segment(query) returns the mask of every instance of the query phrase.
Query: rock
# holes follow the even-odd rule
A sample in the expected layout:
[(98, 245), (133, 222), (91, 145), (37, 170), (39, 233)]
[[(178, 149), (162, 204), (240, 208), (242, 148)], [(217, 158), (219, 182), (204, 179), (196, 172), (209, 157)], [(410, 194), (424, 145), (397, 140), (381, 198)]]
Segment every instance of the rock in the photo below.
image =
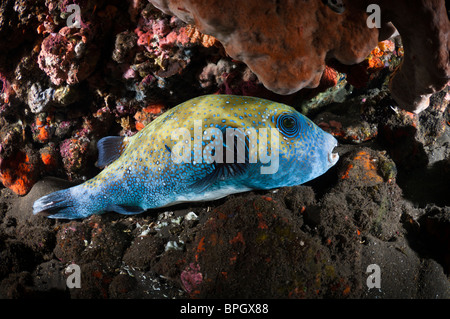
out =
[[(347, 1), (345, 11), (341, 14), (333, 12), (322, 2), (296, 2), (248, 1), (244, 4), (228, 1), (226, 5), (218, 1), (149, 0), (158, 8), (167, 14), (175, 15), (187, 23), (195, 24), (201, 32), (212, 35), (223, 44), (228, 54), (238, 60), (245, 62), (267, 88), (279, 94), (288, 94), (293, 93), (305, 87), (317, 87), (325, 67), (325, 59), (335, 58), (343, 64), (353, 64), (361, 62), (375, 47), (379, 34), (383, 41), (394, 32), (393, 24), (403, 38), (405, 52), (404, 61), (393, 77), (390, 86), (392, 94), (400, 107), (412, 112), (419, 113), (428, 107), (430, 95), (445, 88), (450, 77), (449, 52), (450, 41), (447, 36), (450, 26), (444, 2), (440, 0), (420, 0), (411, 5), (403, 2), (392, 5), (390, 1), (380, 0), (372, 2), (382, 9), (376, 13), (383, 16), (383, 24), (379, 33), (377, 28), (367, 28), (366, 6), (357, 0)], [(286, 28), (286, 21), (298, 29)], [(430, 38), (417, 37), (418, 34), (427, 34)], [(428, 46), (422, 44), (429, 39), (432, 45)], [(410, 24), (411, 18), (418, 23)], [(222, 10), (215, 10), (220, 6)]]
[(177, 286), (162, 278), (158, 274), (151, 272), (144, 272), (127, 268), (122, 270), (123, 272), (116, 276), (114, 278), (109, 286), (109, 297), (113, 299), (117, 298), (120, 299), (129, 299), (133, 298), (136, 299), (165, 299), (186, 298), (186, 295)]
[[(345, 0), (345, 11), (340, 13), (331, 1), (245, 1), (237, 2), (161, 0), (157, 3), (172, 3), (169, 11), (184, 17), (196, 15), (196, 25), (187, 25), (177, 17), (166, 15), (146, 1), (119, 1), (89, 0), (75, 1), (81, 8), (81, 28), (67, 28), (69, 1), (43, 1), (5, 0), (0, 5), (0, 179), (4, 187), (0, 189), (0, 298), (156, 298), (160, 299), (209, 297), (224, 298), (403, 298), (449, 298), (449, 249), (448, 244), (450, 169), (449, 88), (432, 95), (429, 107), (418, 115), (398, 108), (399, 101), (418, 111), (429, 94), (447, 80), (443, 36), (447, 21), (440, 18), (442, 4), (437, 0), (417, 0), (408, 5), (380, 0), (383, 22), (381, 29), (367, 29), (366, 2)], [(56, 220), (31, 213), (34, 201), (48, 193), (75, 185), (62, 179), (82, 181), (97, 175), (95, 143), (105, 135), (131, 136), (165, 112), (192, 97), (213, 93), (257, 96), (293, 106), (338, 138), (339, 163), (317, 179), (300, 186), (238, 194), (215, 201), (182, 204), (126, 216), (111, 212), (78, 220)], [(81, 289), (67, 286), (67, 266), (81, 270)], [(381, 273), (381, 288), (367, 286), (370, 265), (378, 265)], [(261, 79), (274, 90), (295, 90), (302, 86), (318, 87), (283, 96), (264, 88)], [(391, 38), (398, 20), (400, 35), (406, 40), (405, 51), (400, 36)], [(425, 33), (434, 43), (423, 46)], [(413, 17), (418, 24), (405, 23)]]
[(6, 213), (3, 221), (0, 225), (0, 230), (3, 234), (20, 242), (28, 252), (23, 254), (33, 259), (29, 262), (41, 262), (46, 259), (52, 258), (56, 240), (54, 228), (54, 222), (43, 216), (36, 216), (32, 214), (32, 207), (35, 200), (51, 192), (67, 187), (72, 184), (60, 179), (52, 178), (45, 178), (35, 184), (29, 193), (25, 196), (16, 198), (12, 200)]
[(133, 49), (135, 48), (138, 37), (134, 32), (129, 31), (125, 31), (120, 33), (116, 36), (115, 47), (112, 55), (112, 59), (118, 63), (124, 63), (127, 56), (132, 54)]
[(43, 296), (57, 298), (67, 298), (68, 294), (65, 275), (64, 276), (65, 270), (64, 264), (57, 260), (51, 260), (38, 265), (33, 273), (33, 285), (36, 292)]
[(34, 297), (32, 285), (33, 285), (31, 273), (24, 271), (23, 272), (11, 273), (7, 278), (3, 279), (0, 283), (0, 298), (5, 299), (10, 299), (29, 298)]
[(109, 286), (109, 294), (110, 298), (125, 299), (140, 298), (139, 294), (136, 293), (136, 289), (137, 281), (135, 278), (130, 276), (126, 274), (119, 274), (114, 278)]
[[(74, 28), (64, 27), (57, 33), (52, 33), (43, 40), (38, 60), (39, 67), (48, 75), (52, 83), (57, 86), (65, 84), (72, 85), (76, 84), (86, 79), (93, 71), (98, 61), (100, 54), (95, 44), (92, 40), (92, 31), (87, 28)], [(88, 46), (88, 48), (79, 51), (79, 45)]]
[(11, 273), (19, 273), (23, 271), (31, 271), (35, 260), (35, 256), (33, 251), (23, 243), (17, 240), (2, 241), (0, 248), (0, 257), (2, 261), (0, 268), (0, 277), (1, 279), (5, 277)]
[(322, 129), (336, 137), (341, 142), (359, 144), (372, 140), (378, 135), (378, 128), (377, 124), (362, 120), (361, 112), (353, 107), (344, 108), (346, 106), (340, 105), (341, 114), (334, 114), (332, 109), (329, 111), (320, 113), (314, 120)]
[(130, 247), (126, 251), (123, 257), (123, 262), (132, 267), (136, 269), (148, 270), (157, 262), (158, 256), (162, 254), (164, 250), (164, 242), (162, 239), (155, 236), (146, 235), (136, 237)]
[[(385, 108), (387, 112), (382, 116), (385, 120), (379, 122), (378, 128), (380, 141), (395, 162), (398, 170), (398, 182), (404, 192), (405, 197), (413, 202), (424, 206), (428, 203), (435, 203), (441, 206), (449, 206), (448, 196), (444, 195), (449, 184), (449, 172), (446, 168), (447, 162), (450, 155), (450, 132), (447, 122), (449, 121), (447, 112), (449, 100), (448, 88), (430, 98), (430, 107), (418, 115), (401, 110)], [(428, 191), (433, 188), (433, 192)]]
[[(292, 298), (317, 296), (319, 290), (322, 295), (339, 296), (346, 294), (347, 280), (341, 277), (341, 272), (329, 263), (330, 257), (327, 250), (301, 230), (299, 221), (286, 207), (278, 196), (260, 195), (256, 194), (228, 201), (211, 212), (208, 220), (197, 233), (194, 242), (187, 249), (187, 259), (180, 275), (183, 288), (193, 297), (249, 298)], [(248, 207), (253, 207), (249, 212)]]
[(104, 271), (109, 271), (120, 266), (122, 256), (129, 245), (129, 237), (122, 227), (121, 223), (111, 223), (95, 216), (83, 222), (75, 221), (65, 224), (60, 228), (56, 236), (56, 246), (54, 252), (56, 257), (64, 263), (86, 264), (92, 262), (96, 262)]
[(81, 284), (83, 288), (81, 289), (74, 289), (76, 288), (70, 290), (70, 297), (73, 299), (90, 299), (94, 298), (99, 299), (104, 299), (108, 298), (108, 288), (112, 281), (114, 277), (113, 273), (110, 272), (104, 268), (101, 264), (94, 261), (80, 265), (80, 271), (82, 275), (82, 280)]
[[(201, 32), (216, 37), (224, 46), (227, 53), (235, 59), (246, 63), (268, 89), (280, 94), (291, 94), (305, 87), (313, 88), (318, 85), (325, 67), (325, 57), (331, 55), (343, 63), (348, 64), (361, 62), (377, 44), (378, 32), (374, 29), (366, 28), (365, 14), (359, 14), (358, 10), (365, 11), (360, 4), (355, 2), (341, 15), (333, 12), (321, 2), (274, 3), (267, 1), (248, 1), (238, 4), (231, 0), (226, 3), (211, 0), (207, 3), (199, 1), (181, 1), (151, 0), (150, 2), (167, 14), (175, 15), (187, 23), (194, 24)], [(286, 29), (286, 20), (292, 26), (296, 27)], [(304, 12), (314, 12), (315, 14), (299, 14)], [(219, 11), (214, 9), (221, 6)]]
[(37, 113), (44, 112), (51, 106), (52, 101), (54, 97), (55, 91), (53, 88), (48, 88), (44, 90), (39, 83), (34, 83), (31, 87), (28, 93), (28, 105), (33, 113)]
[(428, 253), (435, 257), (437, 261), (443, 265), (447, 274), (450, 273), (450, 207), (441, 208), (431, 205), (424, 209), (424, 214), (420, 217), (418, 221), (421, 226), (421, 233), (428, 245)]
[(31, 214), (34, 201), (45, 195), (58, 190), (67, 188), (76, 184), (59, 178), (51, 177), (46, 177), (41, 180), (37, 182), (26, 196), (20, 198), (13, 207), (11, 211), (11, 215), (21, 220), (34, 220), (32, 219), (40, 220), (40, 222), (47, 220), (48, 219), (41, 219), (40, 216), (34, 216)]
[[(423, 0), (417, 1), (412, 5), (406, 2), (396, 2), (394, 5), (391, 1), (383, 0), (372, 1), (380, 6), (384, 21), (391, 21), (401, 35), (405, 53), (403, 61), (391, 80), (390, 87), (391, 93), (401, 108), (414, 113), (419, 113), (428, 107), (431, 94), (438, 92), (446, 87), (450, 78), (450, 66), (449, 62), (450, 41), (448, 37), (450, 26), (445, 2), (440, 0)], [(425, 40), (429, 45), (424, 46)], [(416, 21), (412, 25), (410, 21)]]
[(408, 245), (404, 239), (391, 243), (384, 243), (371, 237), (367, 237), (362, 250), (361, 263), (363, 276), (368, 277), (372, 272), (366, 272), (368, 265), (375, 264), (379, 266), (381, 277), (381, 285), (379, 289), (375, 287), (370, 289), (366, 289), (363, 294), (363, 298), (384, 298), (388, 299), (397, 298), (421, 298), (430, 299), (441, 298), (446, 299), (450, 297), (450, 284), (443, 273), (442, 268), (435, 261), (427, 260), (422, 263), (416, 253)]

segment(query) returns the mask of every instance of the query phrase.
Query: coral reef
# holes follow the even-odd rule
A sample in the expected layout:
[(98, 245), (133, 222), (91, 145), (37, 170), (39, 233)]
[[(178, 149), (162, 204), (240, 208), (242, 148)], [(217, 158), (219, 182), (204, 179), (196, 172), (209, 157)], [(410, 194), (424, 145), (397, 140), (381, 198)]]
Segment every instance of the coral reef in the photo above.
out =
[[(230, 1), (223, 3), (219, 1), (177, 1), (151, 0), (154, 5), (168, 14), (175, 15), (187, 23), (195, 24), (201, 32), (215, 36), (224, 46), (228, 54), (234, 58), (247, 64), (265, 86), (276, 93), (285, 94), (293, 93), (305, 87), (310, 88), (317, 87), (325, 67), (325, 58), (337, 58), (341, 63), (350, 64), (361, 62), (377, 44), (378, 34), (376, 30), (365, 28), (366, 16), (358, 13), (364, 10), (359, 1), (347, 6), (345, 14), (340, 15), (333, 12), (320, 1), (275, 2), (271, 1), (248, 1), (241, 3)], [(315, 14), (303, 14), (309, 12)]]
[[(205, 92), (195, 82), (190, 87), (185, 87), (188, 80), (181, 76), (192, 63), (193, 52), (199, 48), (211, 51), (214, 61), (220, 53), (221, 47), (213, 37), (201, 34), (195, 27), (187, 25), (175, 17), (170, 18), (143, 1), (128, 3), (110, 3), (86, 0), (76, 4), (80, 5), (82, 22), (79, 28), (66, 26), (69, 13), (67, 7), (74, 1), (49, 1), (31, 6), (19, 1), (10, 1), (3, 3), (1, 13), (5, 23), (1, 25), (0, 34), (6, 37), (3, 41), (12, 41), (7, 34), (15, 22), (30, 39), (25, 38), (16, 44), (2, 45), (2, 53), (0, 61), (0, 109), (5, 133), (12, 135), (2, 142), (2, 152), (0, 156), (4, 164), (15, 162), (21, 148), (27, 145), (33, 156), (43, 157), (26, 181), (19, 190), (15, 185), (16, 176), (4, 175), (4, 185), (23, 195), (29, 191), (34, 183), (52, 167), (52, 174), (74, 180), (83, 180), (97, 171), (94, 167), (85, 165), (85, 160), (93, 160), (96, 155), (95, 142), (107, 133), (132, 135), (154, 119), (169, 106)], [(37, 11), (36, 18), (24, 21), (23, 13)], [(114, 40), (113, 50), (105, 51), (108, 37)], [(10, 138), (19, 134), (22, 138), (21, 143), (12, 144)], [(128, 12), (133, 12), (134, 26), (129, 19)], [(113, 18), (117, 23), (113, 28)], [(20, 47), (20, 54), (15, 50)]]
[(50, 33), (42, 42), (41, 49), (38, 58), (39, 67), (48, 75), (53, 84), (59, 86), (62, 84), (74, 85), (84, 80), (89, 76), (96, 64), (99, 57), (99, 50), (92, 43), (92, 36), (89, 28), (83, 28), (79, 29), (75, 28), (64, 27), (57, 33)]
[[(346, 1), (344, 11), (335, 13), (321, 1), (247, 1), (243, 3), (232, 1), (223, 2), (217, 1), (149, 0), (165, 13), (175, 15), (187, 23), (195, 24), (201, 32), (215, 36), (224, 46), (228, 54), (238, 60), (245, 62), (267, 88), (279, 94), (289, 94), (304, 88), (316, 87), (324, 71), (327, 60), (335, 59), (339, 62), (347, 65), (361, 62), (375, 46), (379, 35), (384, 40), (394, 33), (393, 24), (399, 32), (404, 42), (405, 58), (391, 81), (391, 91), (399, 106), (409, 111), (419, 113), (428, 106), (430, 95), (443, 89), (450, 79), (449, 53), (450, 43), (448, 36), (450, 25), (443, 0), (420, 0), (413, 3), (398, 2), (394, 5), (389, 1), (364, 1), (352, 0)], [(368, 27), (366, 9), (369, 4), (378, 4), (381, 9), (380, 18), (383, 24), (380, 29)], [(428, 42), (432, 46), (423, 46)]]
[[(245, 298), (450, 298), (450, 256), (449, 252), (450, 124), (448, 74), (448, 22), (443, 1), (433, 0), (396, 1), (373, 0), (381, 7), (382, 29), (369, 29), (366, 25), (368, 1), (344, 0), (344, 12), (330, 1), (237, 1), (76, 0), (7, 0), (0, 3), (0, 298)], [(72, 186), (98, 174), (96, 142), (107, 135), (131, 136), (178, 103), (202, 94), (231, 94), (257, 96), (292, 105), (338, 139), (340, 160), (328, 173), (304, 185), (261, 192), (244, 193), (212, 202), (190, 203), (129, 216), (112, 213), (69, 222), (31, 215), (33, 201), (50, 192)], [(383, 289), (368, 289), (366, 268), (372, 263), (381, 266)], [(82, 271), (82, 289), (68, 288), (66, 268), (75, 263)], [(68, 25), (71, 4), (80, 5), (80, 27)], [(401, 35), (392, 37), (395, 26)]]

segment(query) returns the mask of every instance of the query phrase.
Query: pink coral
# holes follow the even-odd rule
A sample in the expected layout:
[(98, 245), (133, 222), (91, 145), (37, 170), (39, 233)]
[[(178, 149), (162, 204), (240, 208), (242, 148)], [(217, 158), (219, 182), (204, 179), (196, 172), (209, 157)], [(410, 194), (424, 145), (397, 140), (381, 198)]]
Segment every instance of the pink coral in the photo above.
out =
[(172, 31), (164, 38), (160, 40), (160, 47), (164, 49), (169, 48), (173, 46), (177, 43), (178, 39), (178, 35), (176, 31)]
[(154, 34), (160, 37), (163, 37), (170, 32), (170, 28), (166, 20), (164, 19), (159, 19), (152, 24), (152, 30)]
[(11, 93), (13, 93), (13, 91), (10, 83), (4, 75), (0, 73), (0, 97), (2, 97), (5, 104), (8, 104)]
[(176, 45), (178, 35), (177, 32), (172, 30), (170, 25), (167, 19), (162, 18), (158, 19), (148, 19), (141, 18), (138, 24), (138, 26), (134, 31), (138, 37), (137, 45), (145, 47), (147, 51), (152, 53), (157, 56), (168, 58), (169, 55), (164, 50), (169, 50)]
[(40, 54), (38, 58), (38, 63), (40, 68), (49, 75), (52, 82), (56, 85), (62, 85), (67, 79), (67, 74), (71, 66), (74, 55), (74, 51), (73, 44), (69, 42), (67, 38), (58, 33), (51, 34), (43, 41)]
[(134, 30), (138, 37), (137, 44), (141, 46), (149, 45), (151, 40), (153, 36), (153, 33), (150, 31), (142, 31), (141, 29), (137, 28)]
[(184, 287), (188, 293), (191, 293), (195, 291), (202, 282), (203, 280), (203, 276), (201, 272), (200, 274), (200, 267), (198, 264), (190, 263), (190, 264), (181, 274), (181, 281)]
[(86, 168), (85, 163), (86, 163), (89, 149), (89, 139), (82, 137), (79, 138), (73, 137), (63, 141), (60, 145), (60, 152), (65, 170), (67, 173), (70, 180), (75, 179), (78, 173), (82, 171)]
[(57, 33), (52, 33), (44, 39), (41, 46), (41, 50), (38, 59), (39, 66), (50, 78), (53, 84), (58, 85), (67, 84), (72, 85), (80, 82), (86, 78), (93, 71), (99, 56), (97, 50), (92, 50), (87, 54), (86, 46), (87, 46), (89, 30), (85, 28), (78, 29), (74, 28), (64, 27)]
[(211, 36), (203, 34), (196, 28), (191, 25), (179, 27), (180, 19), (172, 18), (169, 22), (167, 18), (151, 19), (147, 19), (141, 18), (136, 29), (134, 31), (138, 38), (137, 44), (140, 46), (144, 46), (148, 51), (158, 56), (168, 57), (168, 55), (164, 52), (178, 46), (185, 46), (199, 44), (203, 45), (205, 47), (210, 47), (216, 44), (216, 39)]

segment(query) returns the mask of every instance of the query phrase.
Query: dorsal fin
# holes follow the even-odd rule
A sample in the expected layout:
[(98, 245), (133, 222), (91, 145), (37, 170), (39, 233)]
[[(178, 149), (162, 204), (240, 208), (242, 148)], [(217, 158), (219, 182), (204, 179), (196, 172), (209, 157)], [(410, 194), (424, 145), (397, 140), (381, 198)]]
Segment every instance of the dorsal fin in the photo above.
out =
[(126, 141), (124, 137), (120, 136), (109, 136), (103, 138), (99, 140), (97, 144), (98, 152), (98, 159), (96, 163), (96, 166), (101, 168), (106, 166), (110, 164), (118, 158), (119, 158), (123, 151), (126, 145)]

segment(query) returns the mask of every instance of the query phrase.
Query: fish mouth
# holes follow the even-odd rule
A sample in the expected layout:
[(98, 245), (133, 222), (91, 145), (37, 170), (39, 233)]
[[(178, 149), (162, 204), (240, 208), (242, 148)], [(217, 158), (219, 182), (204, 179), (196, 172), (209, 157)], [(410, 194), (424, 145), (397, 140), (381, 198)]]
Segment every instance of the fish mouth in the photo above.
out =
[(328, 161), (330, 166), (332, 166), (336, 164), (336, 163), (339, 159), (339, 155), (336, 151), (336, 153), (333, 153), (333, 151), (337, 146), (337, 142), (335, 142), (335, 143), (331, 151), (331, 152), (328, 153)]

